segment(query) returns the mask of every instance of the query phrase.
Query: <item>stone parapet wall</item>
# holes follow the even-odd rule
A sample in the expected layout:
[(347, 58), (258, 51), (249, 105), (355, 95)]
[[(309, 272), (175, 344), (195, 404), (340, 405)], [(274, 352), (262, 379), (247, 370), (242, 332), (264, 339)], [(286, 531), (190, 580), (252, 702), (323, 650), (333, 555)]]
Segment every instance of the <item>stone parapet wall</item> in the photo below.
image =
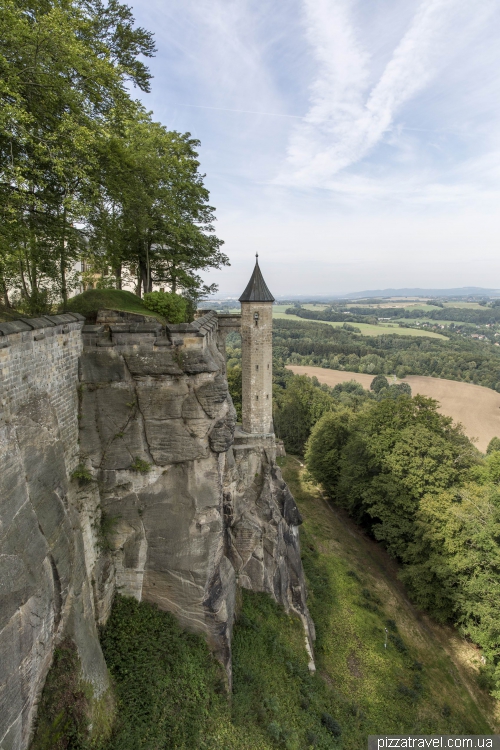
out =
[(0, 581), (0, 747), (4, 750), (25, 750), (29, 743), (37, 702), (58, 640), (68, 635), (75, 643), (81, 660), (84, 678), (93, 686), (96, 695), (102, 695), (108, 686), (107, 672), (97, 636), (93, 599), (82, 531), (84, 524), (90, 529), (94, 521), (87, 506), (80, 503), (78, 483), (70, 478), (79, 461), (78, 396), (78, 369), (82, 346), (82, 316), (66, 314), (0, 323)]
[(47, 394), (55, 411), (61, 438), (65, 447), (65, 455), (68, 471), (72, 471), (78, 462), (78, 415), (76, 386), (78, 375), (78, 363), (82, 350), (82, 339), (81, 334), (84, 318), (77, 314), (63, 314), (29, 319), (28, 318), (0, 324), (0, 424), (5, 423), (16, 416), (23, 405), (37, 394)]

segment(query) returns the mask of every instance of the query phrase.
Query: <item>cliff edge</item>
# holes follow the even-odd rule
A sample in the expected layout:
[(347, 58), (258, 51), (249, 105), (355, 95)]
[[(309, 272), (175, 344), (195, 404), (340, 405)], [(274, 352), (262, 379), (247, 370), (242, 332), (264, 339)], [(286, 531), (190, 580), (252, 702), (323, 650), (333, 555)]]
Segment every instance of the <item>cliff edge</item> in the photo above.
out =
[(190, 324), (167, 326), (135, 316), (104, 311), (93, 326), (84, 326), (77, 316), (34, 325), (28, 321), (18, 330), (3, 329), (0, 335), (0, 362), (4, 389), (2, 429), (2, 465), (11, 469), (2, 472), (2, 559), (7, 566), (3, 587), (1, 654), (8, 654), (8, 675), (3, 672), (0, 688), (0, 743), (5, 750), (23, 750), (27, 747), (39, 696), (57, 641), (69, 634), (76, 644), (84, 675), (99, 697), (107, 688), (107, 674), (95, 627), (107, 621), (115, 591), (154, 603), (175, 614), (182, 626), (203, 634), (223, 664), (231, 684), (231, 640), (238, 586), (267, 593), (302, 619), (312, 663), (313, 624), (308, 612), (298, 538), (299, 512), (277, 465), (274, 435), (248, 435), (239, 428), (228, 388), (216, 313), (210, 312)]

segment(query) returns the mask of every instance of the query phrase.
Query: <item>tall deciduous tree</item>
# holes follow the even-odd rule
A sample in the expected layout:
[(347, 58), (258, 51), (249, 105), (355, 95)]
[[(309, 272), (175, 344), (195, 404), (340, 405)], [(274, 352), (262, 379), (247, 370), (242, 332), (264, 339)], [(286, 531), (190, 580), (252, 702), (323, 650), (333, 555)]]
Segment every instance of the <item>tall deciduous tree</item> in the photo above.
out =
[(135, 29), (129, 7), (112, 0), (105, 6), (98, 0), (57, 0), (53, 2), (4, 0), (0, 33), (0, 185), (1, 217), (0, 280), (19, 289), (33, 312), (39, 307), (51, 286), (65, 299), (68, 291), (68, 271), (81, 246), (82, 235), (76, 225), (84, 222), (96, 190), (94, 180), (99, 142), (107, 138), (106, 128), (111, 111), (118, 106), (126, 109), (131, 101), (126, 88), (127, 80), (148, 91), (149, 75), (138, 55), (152, 56), (154, 48), (151, 35), (142, 29)]
[(102, 154), (100, 179), (101, 195), (92, 219), (91, 247), (96, 257), (109, 261), (119, 280), (124, 267), (136, 272), (138, 293), (152, 291), (153, 283), (166, 284), (172, 292), (182, 291), (189, 296), (211, 289), (204, 288), (198, 272), (226, 265), (229, 259), (220, 250), (222, 242), (214, 233), (214, 209), (208, 204), (209, 194), (203, 183), (196, 152), (199, 142), (185, 134), (169, 131), (162, 125), (153, 121), (145, 111), (138, 107), (133, 117), (116, 124), (115, 133), (106, 144), (106, 151)]

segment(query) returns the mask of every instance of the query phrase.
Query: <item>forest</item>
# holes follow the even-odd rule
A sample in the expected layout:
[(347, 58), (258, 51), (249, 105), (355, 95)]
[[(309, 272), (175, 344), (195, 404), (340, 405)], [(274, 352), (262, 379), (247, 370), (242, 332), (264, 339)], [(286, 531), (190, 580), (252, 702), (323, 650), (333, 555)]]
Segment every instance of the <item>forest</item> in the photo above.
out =
[(277, 358), (288, 364), (309, 364), (333, 369), (378, 374), (396, 374), (399, 379), (409, 375), (424, 375), (478, 384), (500, 391), (500, 348), (469, 338), (451, 336), (448, 341), (423, 337), (417, 338), (401, 335), (364, 336), (345, 328), (336, 328), (305, 321), (276, 319), (274, 323), (274, 351)]

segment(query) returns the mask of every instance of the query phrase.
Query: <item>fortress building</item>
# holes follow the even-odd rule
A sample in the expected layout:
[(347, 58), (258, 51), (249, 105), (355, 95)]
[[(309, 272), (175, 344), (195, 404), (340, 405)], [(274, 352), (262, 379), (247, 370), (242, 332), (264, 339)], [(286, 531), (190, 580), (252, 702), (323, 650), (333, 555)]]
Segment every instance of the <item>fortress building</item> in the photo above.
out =
[(256, 254), (256, 264), (248, 285), (239, 299), (241, 306), (242, 372), (242, 427), (244, 432), (254, 434), (273, 434), (272, 407), (272, 306), (274, 299), (265, 282), (258, 263), (258, 254)]

